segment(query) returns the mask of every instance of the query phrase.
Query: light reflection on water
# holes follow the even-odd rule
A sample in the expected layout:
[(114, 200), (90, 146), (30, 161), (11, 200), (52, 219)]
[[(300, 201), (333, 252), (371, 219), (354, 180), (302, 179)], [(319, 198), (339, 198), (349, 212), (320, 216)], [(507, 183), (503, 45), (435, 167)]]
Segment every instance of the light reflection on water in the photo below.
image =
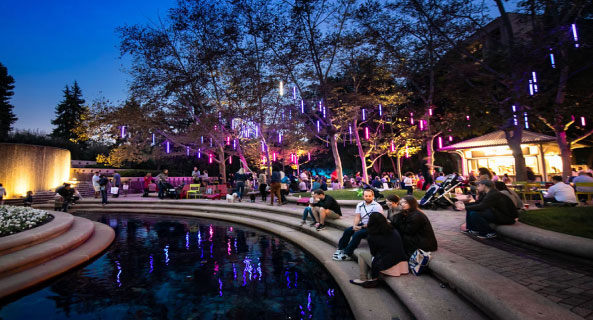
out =
[[(1, 319), (154, 319), (158, 318), (181, 319), (353, 319), (343, 295), (325, 269), (313, 258), (295, 246), (277, 237), (243, 226), (192, 218), (148, 215), (107, 214), (84, 214), (88, 218), (110, 224), (116, 230), (116, 241), (102, 256), (83, 268), (71, 272), (41, 289), (1, 307), (0, 314)], [(204, 258), (204, 247), (211, 253)]]

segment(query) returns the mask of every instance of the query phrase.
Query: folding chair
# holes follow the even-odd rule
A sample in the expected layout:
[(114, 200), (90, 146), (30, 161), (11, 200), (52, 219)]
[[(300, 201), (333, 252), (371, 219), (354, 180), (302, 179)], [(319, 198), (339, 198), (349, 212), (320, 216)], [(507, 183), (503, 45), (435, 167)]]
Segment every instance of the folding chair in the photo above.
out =
[[(579, 195), (586, 195), (587, 197), (587, 202), (592, 200), (593, 192), (589, 192), (581, 191), (582, 192), (577, 191), (576, 193), (577, 199)], [(591, 182), (581, 182), (579, 183), (575, 183), (575, 186), (577, 189), (578, 190), (578, 187), (593, 187), (593, 183)]]
[(190, 184), (189, 190), (187, 190), (186, 195), (186, 199), (189, 199), (190, 194), (194, 196), (194, 199), (198, 197), (200, 194), (200, 184)]

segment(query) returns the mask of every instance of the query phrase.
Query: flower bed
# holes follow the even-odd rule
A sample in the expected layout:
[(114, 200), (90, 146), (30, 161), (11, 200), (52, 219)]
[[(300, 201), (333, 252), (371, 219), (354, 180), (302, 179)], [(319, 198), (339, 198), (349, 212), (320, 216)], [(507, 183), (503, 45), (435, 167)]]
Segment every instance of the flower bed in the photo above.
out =
[(0, 237), (17, 233), (25, 230), (30, 229), (45, 223), (45, 222), (49, 221), (52, 216), (45, 211), (28, 207), (23, 207), (11, 206), (5, 205), (7, 206), (0, 206)]

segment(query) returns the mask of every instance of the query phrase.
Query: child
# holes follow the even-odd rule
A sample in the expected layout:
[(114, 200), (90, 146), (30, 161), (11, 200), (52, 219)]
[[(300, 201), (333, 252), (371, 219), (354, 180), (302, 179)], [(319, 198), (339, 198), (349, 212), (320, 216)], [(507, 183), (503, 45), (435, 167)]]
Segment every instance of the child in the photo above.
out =
[(124, 181), (123, 184), (123, 189), (124, 197), (127, 197), (127, 195), (129, 188), (129, 183), (128, 181)]
[(406, 177), (404, 180), (405, 189), (407, 189), (407, 195), (412, 195), (413, 193), (413, 173), (409, 172), (408, 171), (405, 175)]
[(23, 203), (25, 207), (31, 207), (31, 206), (33, 202), (33, 192), (31, 191), (27, 191), (26, 196), (27, 197), (23, 198)]

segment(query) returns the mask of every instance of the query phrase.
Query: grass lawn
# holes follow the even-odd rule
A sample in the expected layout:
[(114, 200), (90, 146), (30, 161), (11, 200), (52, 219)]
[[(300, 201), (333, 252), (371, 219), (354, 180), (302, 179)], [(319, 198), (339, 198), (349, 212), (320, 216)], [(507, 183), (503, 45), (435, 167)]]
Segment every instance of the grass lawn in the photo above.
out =
[(535, 210), (531, 210), (520, 214), (519, 219), (520, 222), (540, 228), (567, 234), (593, 239), (593, 206), (586, 206), (584, 207), (552, 207)]
[[(362, 200), (362, 197), (358, 197), (356, 191), (346, 190), (332, 190), (324, 192), (334, 197), (337, 200)], [(386, 190), (381, 192), (385, 196), (392, 194), (397, 194), (401, 198), (407, 194), (407, 190)], [(414, 197), (419, 200), (425, 195), (425, 191), (414, 191)], [(311, 193), (307, 192), (305, 193), (294, 193), (293, 195), (297, 197), (300, 195), (303, 197), (310, 197)]]

